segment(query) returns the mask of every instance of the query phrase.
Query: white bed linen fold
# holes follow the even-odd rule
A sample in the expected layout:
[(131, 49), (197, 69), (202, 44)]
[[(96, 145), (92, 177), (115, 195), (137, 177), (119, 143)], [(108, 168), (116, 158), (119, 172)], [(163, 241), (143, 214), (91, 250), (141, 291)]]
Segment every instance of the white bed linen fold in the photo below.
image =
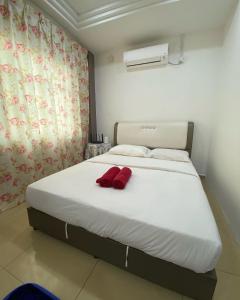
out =
[[(213, 216), (199, 178), (196, 171), (191, 163), (181, 162), (165, 161), (149, 158), (138, 158), (104, 154), (42, 179), (30, 185), (27, 190), (27, 201), (30, 206), (73, 225), (80, 226), (103, 237), (107, 237), (122, 243), (141, 250), (148, 254), (192, 270), (199, 273), (204, 273), (214, 268), (221, 251), (221, 242)], [(111, 165), (130, 166), (133, 174), (125, 190), (115, 190), (111, 188), (101, 188), (95, 182), (96, 178), (102, 175)]]
[(196, 170), (190, 161), (188, 162), (182, 162), (166, 160), (162, 160), (153, 158), (144, 157), (133, 157), (120, 155), (116, 155), (108, 153), (94, 157), (88, 160), (88, 162), (109, 164), (119, 166), (124, 166), (137, 168), (141, 168), (153, 170), (158, 170), (172, 172), (180, 173), (194, 176), (199, 177)]

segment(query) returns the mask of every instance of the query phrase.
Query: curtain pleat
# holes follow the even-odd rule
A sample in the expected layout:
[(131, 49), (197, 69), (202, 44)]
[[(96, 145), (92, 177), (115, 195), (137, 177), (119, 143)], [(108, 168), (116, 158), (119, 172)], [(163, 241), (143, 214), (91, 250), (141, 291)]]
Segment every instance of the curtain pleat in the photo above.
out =
[(87, 56), (88, 51), (72, 39), (59, 27), (54, 24), (40, 11), (31, 5), (30, 1), (18, 0), (0, 1), (0, 211), (6, 209), (24, 201), (24, 196), (27, 185), (41, 178), (80, 162), (83, 158), (84, 149), (88, 140), (89, 118), (89, 77)]

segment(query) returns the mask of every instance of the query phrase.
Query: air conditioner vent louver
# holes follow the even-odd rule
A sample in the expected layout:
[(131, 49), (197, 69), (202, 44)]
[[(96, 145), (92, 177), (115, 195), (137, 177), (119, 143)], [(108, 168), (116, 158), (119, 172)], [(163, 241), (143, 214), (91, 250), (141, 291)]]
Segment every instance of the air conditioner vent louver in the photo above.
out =
[(168, 62), (168, 44), (161, 44), (163, 45), (159, 45), (138, 49), (125, 52), (124, 53), (124, 62), (128, 70), (133, 69), (145, 68), (146, 67), (161, 65), (166, 65)]

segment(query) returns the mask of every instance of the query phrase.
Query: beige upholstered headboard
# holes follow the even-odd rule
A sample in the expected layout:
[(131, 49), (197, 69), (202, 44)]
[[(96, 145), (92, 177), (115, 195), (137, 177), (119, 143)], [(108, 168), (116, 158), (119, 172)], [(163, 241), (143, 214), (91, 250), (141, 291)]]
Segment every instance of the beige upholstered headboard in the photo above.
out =
[(146, 122), (148, 123), (140, 122), (121, 122), (115, 123), (114, 132), (114, 145), (123, 144), (142, 145), (151, 148), (159, 148), (180, 149), (188, 151), (191, 156), (194, 122), (185, 122)]

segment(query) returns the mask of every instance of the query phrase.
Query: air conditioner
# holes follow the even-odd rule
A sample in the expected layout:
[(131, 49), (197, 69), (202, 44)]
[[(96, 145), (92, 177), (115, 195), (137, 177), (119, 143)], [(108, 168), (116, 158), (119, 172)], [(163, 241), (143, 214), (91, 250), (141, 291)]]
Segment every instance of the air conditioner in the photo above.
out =
[(123, 57), (127, 70), (131, 70), (143, 68), (147, 68), (161, 65), (165, 65), (168, 64), (168, 44), (160, 44), (162, 45), (157, 45), (138, 49), (125, 52), (124, 51)]

